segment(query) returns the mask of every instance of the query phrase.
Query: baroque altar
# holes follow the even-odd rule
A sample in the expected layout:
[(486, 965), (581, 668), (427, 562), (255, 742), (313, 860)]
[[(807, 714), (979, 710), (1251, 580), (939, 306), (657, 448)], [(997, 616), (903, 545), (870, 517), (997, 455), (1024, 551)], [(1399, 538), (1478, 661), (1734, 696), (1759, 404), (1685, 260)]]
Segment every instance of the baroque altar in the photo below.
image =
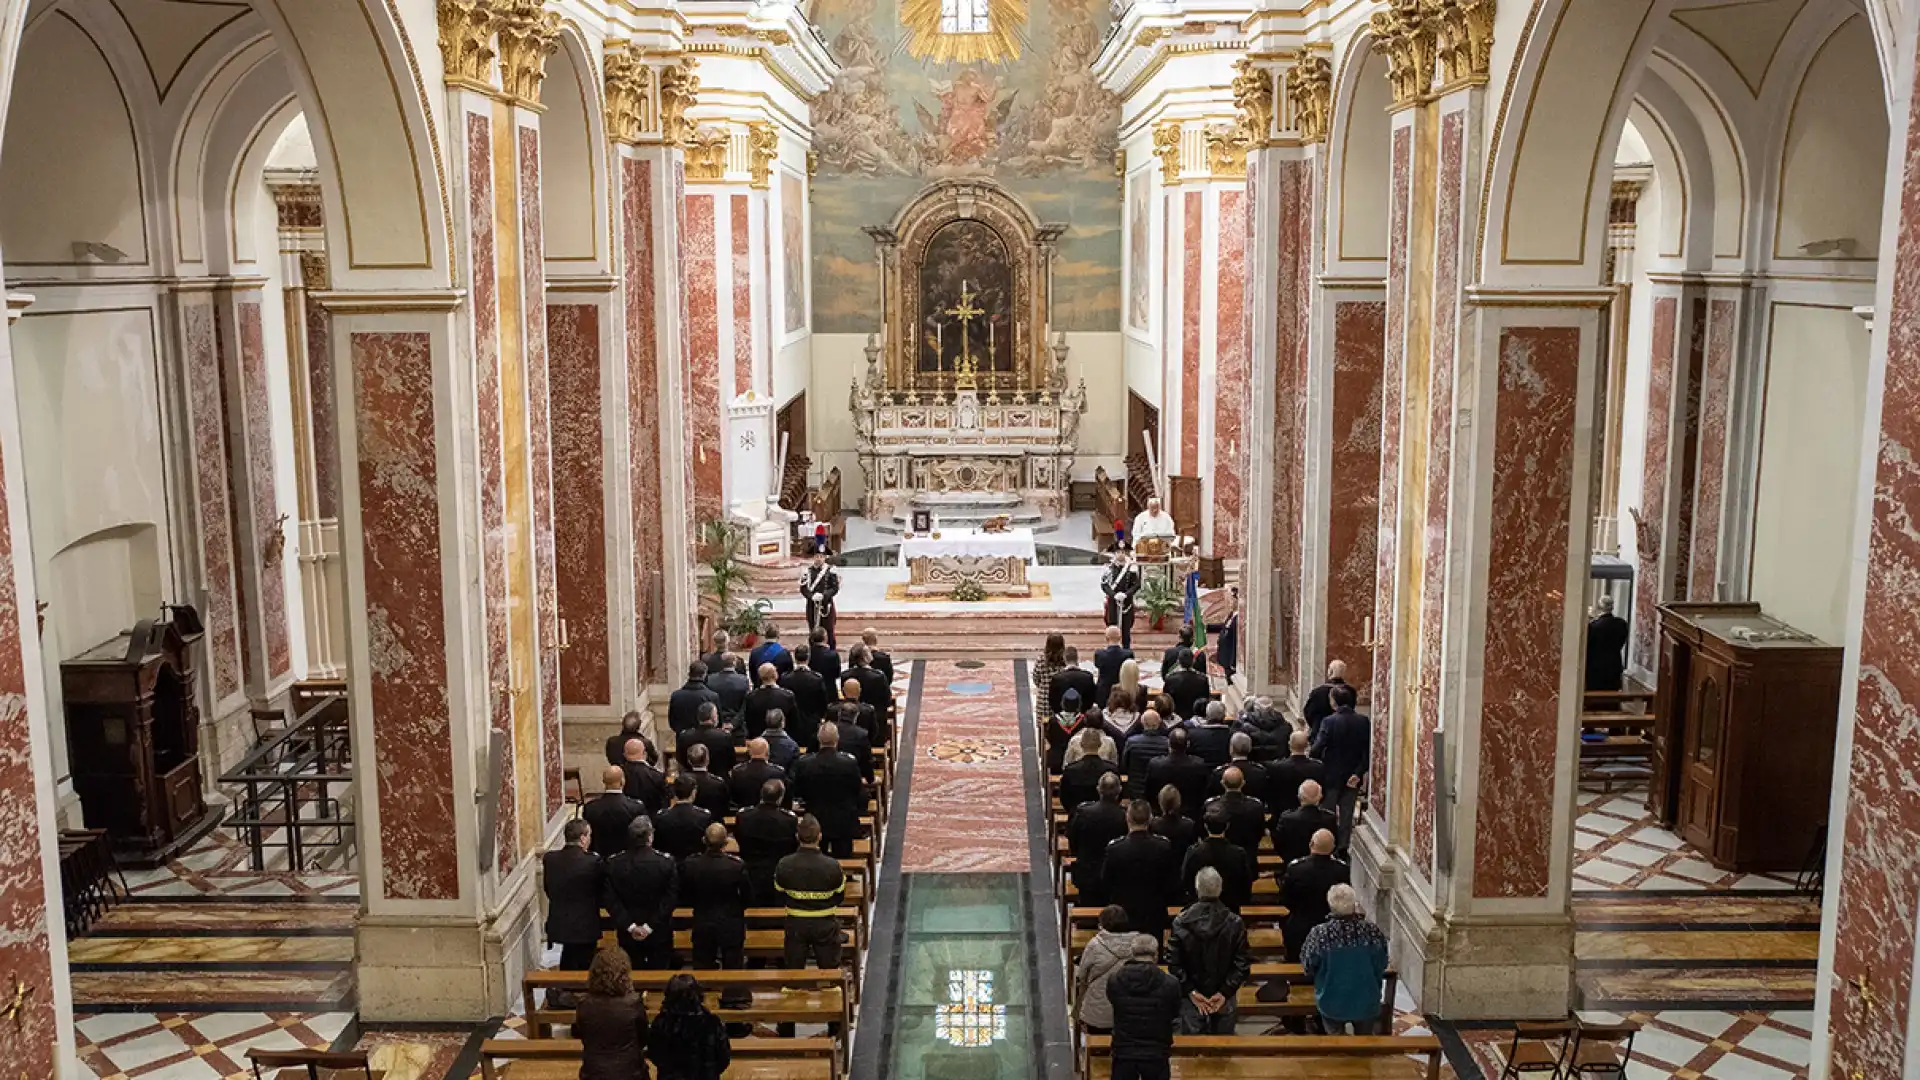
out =
[(889, 227), (870, 227), (881, 267), (883, 332), (868, 337), (866, 373), (851, 388), (850, 403), (864, 485), (862, 512), (883, 531), (902, 531), (916, 509), (959, 527), (1006, 515), (1014, 525), (1050, 530), (1065, 516), (1079, 425), (1086, 403), (1084, 383), (1067, 384), (1065, 334), (1049, 337), (1053, 248), (1064, 226), (1042, 224), (1021, 201), (990, 180), (949, 180), (932, 184), (904, 207)]

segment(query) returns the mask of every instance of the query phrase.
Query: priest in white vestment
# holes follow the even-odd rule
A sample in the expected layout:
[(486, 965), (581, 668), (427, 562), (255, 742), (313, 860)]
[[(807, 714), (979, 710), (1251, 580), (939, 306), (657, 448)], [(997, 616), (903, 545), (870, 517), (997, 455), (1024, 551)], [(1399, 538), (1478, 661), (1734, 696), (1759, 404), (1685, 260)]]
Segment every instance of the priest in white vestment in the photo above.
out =
[(1170, 542), (1177, 536), (1173, 518), (1163, 510), (1161, 501), (1158, 497), (1149, 499), (1146, 510), (1134, 518), (1131, 540), (1136, 547), (1141, 540), (1151, 538), (1164, 538)]

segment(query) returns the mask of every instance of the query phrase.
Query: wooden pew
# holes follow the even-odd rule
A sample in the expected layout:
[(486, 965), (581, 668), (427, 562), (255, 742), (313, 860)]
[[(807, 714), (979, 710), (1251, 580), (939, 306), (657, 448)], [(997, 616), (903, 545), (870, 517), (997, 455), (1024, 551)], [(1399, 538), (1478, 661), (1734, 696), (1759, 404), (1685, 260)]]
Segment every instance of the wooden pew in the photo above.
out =
[[(1176, 1036), (1172, 1061), (1172, 1076), (1184, 1080), (1370, 1080), (1438, 1080), (1441, 1068), (1441, 1044), (1434, 1036)], [(1110, 1036), (1092, 1036), (1085, 1041), (1083, 1074), (1091, 1080), (1106, 1080), (1112, 1073)]]
[[(702, 988), (714, 996), (727, 989), (745, 987), (754, 993), (754, 1006), (745, 1010), (716, 1010), (725, 1018), (766, 1022), (839, 1023), (845, 1032), (852, 1019), (852, 1001), (845, 972), (813, 969), (694, 970)], [(523, 1001), (531, 1038), (550, 1037), (552, 1024), (571, 1022), (572, 1011), (538, 1007), (535, 990), (585, 992), (588, 972), (544, 970), (523, 977)], [(650, 1015), (657, 1010), (657, 996), (680, 971), (632, 971), (634, 989), (649, 996)]]
[[(1316, 1016), (1318, 1011), (1313, 984), (1301, 965), (1285, 963), (1256, 963), (1251, 966), (1248, 980), (1235, 995), (1241, 1017), (1266, 1017), (1279, 1018)], [(1382, 1025), (1391, 1024), (1395, 1010), (1394, 1004), (1397, 993), (1397, 971), (1389, 968), (1383, 981), (1381, 1015)], [(1261, 996), (1262, 988), (1279, 980), (1286, 980), (1286, 996), (1269, 993), (1264, 1001)], [(1068, 994), (1070, 1005), (1077, 999), (1077, 991), (1069, 971)]]
[[(724, 1075), (727, 1080), (837, 1080), (841, 1075), (835, 1042), (829, 1039), (743, 1038), (731, 1040), (732, 1064)], [(483, 1080), (578, 1080), (582, 1043), (572, 1039), (492, 1039), (482, 1042), (480, 1060)], [(503, 1069), (495, 1061), (509, 1062)]]
[[(747, 959), (780, 962), (785, 958), (784, 929), (751, 929), (746, 930), (744, 950)], [(857, 949), (843, 948), (843, 962), (851, 973), (850, 989), (854, 1000), (858, 1002), (860, 989), (861, 954)], [(676, 928), (673, 932), (674, 949), (683, 959), (690, 956), (692, 948), (692, 932), (690, 928)], [(603, 930), (599, 944), (600, 948), (619, 948), (614, 930)]]
[[(866, 924), (865, 911), (859, 906), (850, 904), (835, 910), (843, 929), (851, 932), (853, 948), (863, 951), (866, 947)], [(782, 907), (747, 908), (746, 921), (749, 929), (784, 929), (786, 917), (786, 909)], [(693, 913), (691, 908), (678, 908), (673, 912), (676, 931), (691, 928)]]
[[(1274, 959), (1284, 957), (1285, 951), (1281, 929), (1275, 927), (1247, 927), (1250, 954), (1257, 960), (1261, 958)], [(1097, 931), (1084, 927), (1073, 927), (1069, 936), (1068, 959), (1070, 967), (1078, 962), (1080, 955), (1093, 938)]]

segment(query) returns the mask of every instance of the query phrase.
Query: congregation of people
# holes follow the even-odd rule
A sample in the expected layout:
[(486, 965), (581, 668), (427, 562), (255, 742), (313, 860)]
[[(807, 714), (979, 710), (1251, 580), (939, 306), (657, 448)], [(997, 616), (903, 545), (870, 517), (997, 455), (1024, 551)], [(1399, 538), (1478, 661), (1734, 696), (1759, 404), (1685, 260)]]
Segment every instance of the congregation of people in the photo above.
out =
[[(875, 792), (876, 752), (890, 745), (894, 720), (892, 662), (870, 630), (842, 656), (821, 630), (790, 650), (774, 628), (748, 655), (735, 652), (725, 633), (715, 633), (711, 652), (689, 665), (686, 682), (670, 694), (666, 714), (674, 745), (659, 748), (644, 734), (642, 714), (631, 712), (607, 745), (601, 788), (563, 828), (563, 844), (543, 857), (547, 941), (559, 949), (558, 968), (589, 973), (583, 998), (549, 994), (554, 1007), (575, 1006), (572, 1036), (582, 1042), (582, 1080), (637, 1080), (650, 1062), (660, 1080), (718, 1080), (729, 1064), (727, 1027), (705, 1007), (696, 974), (684, 973), (668, 981), (660, 1011), (650, 1020), (630, 981), (633, 971), (719, 971), (745, 969), (748, 909), (784, 909), (781, 968), (839, 970), (848, 957), (839, 913), (848, 894), (844, 860), (867, 830), (862, 818)], [(675, 910), (691, 909), (690, 956), (675, 949)], [(744, 991), (726, 990), (719, 999), (723, 1009), (745, 1005)]]
[(1339, 661), (1305, 700), (1300, 717), (1287, 717), (1267, 698), (1250, 698), (1234, 718), (1214, 693), (1205, 651), (1175, 645), (1162, 658), (1162, 687), (1155, 692), (1142, 684), (1140, 666), (1114, 627), (1088, 672), (1058, 634), (1049, 639), (1034, 672), (1036, 702), (1045, 702), (1043, 742), (1049, 774), (1056, 777), (1075, 907), (1100, 908), (1099, 930), (1080, 955), (1073, 974), (1078, 1021), (1087, 1034), (1111, 1035), (1114, 1077), (1166, 1077), (1174, 1034), (1233, 1034), (1238, 1018), (1235, 1001), (1252, 968), (1247, 927), (1241, 917), (1262, 872), (1263, 842), (1278, 859), (1272, 873), (1285, 914), (1281, 927), (1287, 962), (1300, 965), (1315, 987), (1319, 1030), (1331, 1034), (1371, 1034), (1377, 1029), (1388, 962), (1385, 936), (1363, 916), (1349, 881), (1346, 847), (1368, 772), (1371, 730)]

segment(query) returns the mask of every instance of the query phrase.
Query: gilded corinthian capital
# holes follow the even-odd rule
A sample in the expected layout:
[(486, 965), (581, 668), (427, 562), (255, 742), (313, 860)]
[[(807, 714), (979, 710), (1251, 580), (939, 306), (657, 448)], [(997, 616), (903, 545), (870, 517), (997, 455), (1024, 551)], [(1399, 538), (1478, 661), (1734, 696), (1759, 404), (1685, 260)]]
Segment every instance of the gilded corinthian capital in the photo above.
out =
[(615, 49), (610, 41), (605, 58), (605, 105), (608, 138), (615, 143), (634, 144), (640, 142), (645, 125), (650, 86), (648, 71), (624, 47)]
[(498, 47), (503, 86), (509, 98), (521, 105), (537, 105), (547, 59), (557, 50), (560, 19), (558, 13), (544, 10), (541, 0), (496, 0)]
[(1182, 133), (1180, 122), (1167, 120), (1154, 128), (1152, 138), (1152, 152), (1161, 162), (1163, 183), (1173, 185), (1180, 183), (1182, 173), (1181, 150)]
[(1370, 30), (1389, 61), (1388, 75), (1395, 107), (1416, 104), (1425, 99), (1432, 87), (1436, 60), (1435, 9), (1445, 0), (1392, 0), (1390, 9), (1373, 14), (1370, 21)]
[(1333, 73), (1331, 62), (1317, 54), (1306, 54), (1287, 72), (1286, 83), (1287, 94), (1294, 107), (1297, 127), (1302, 140), (1309, 143), (1322, 142), (1328, 138), (1332, 113)]
[(1257, 65), (1249, 58), (1243, 58), (1235, 63), (1236, 74), (1232, 82), (1232, 90), (1238, 113), (1238, 127), (1248, 147), (1257, 149), (1266, 145), (1271, 135), (1274, 106), (1274, 87), (1269, 71)]
[(670, 145), (685, 147), (693, 142), (695, 124), (686, 116), (687, 110), (697, 103), (697, 94), (700, 84), (693, 57), (683, 57), (680, 63), (663, 69), (660, 74), (660, 116), (663, 139)]
[(1443, 85), (1449, 86), (1484, 83), (1488, 77), (1495, 11), (1495, 0), (1438, 0), (1433, 22)]
[(438, 44), (442, 52), (445, 82), (491, 92), (490, 69), (494, 54), (491, 44), (495, 20), (494, 12), (485, 0), (437, 0)]
[(764, 121), (756, 121), (748, 125), (748, 144), (751, 156), (752, 188), (765, 189), (769, 187), (773, 163), (777, 160), (779, 149), (779, 134), (772, 124)]

